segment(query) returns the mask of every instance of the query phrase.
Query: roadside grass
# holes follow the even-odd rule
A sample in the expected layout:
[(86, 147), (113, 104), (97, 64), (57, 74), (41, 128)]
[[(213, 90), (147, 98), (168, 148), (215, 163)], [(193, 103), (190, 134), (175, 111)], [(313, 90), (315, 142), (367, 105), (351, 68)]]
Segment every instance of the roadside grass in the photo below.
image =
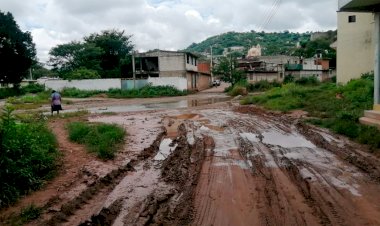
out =
[(14, 97), (10, 97), (6, 99), (6, 103), (8, 104), (12, 104), (16, 111), (22, 109), (26, 110), (35, 109), (40, 107), (45, 104), (49, 104), (50, 93), (45, 91), (46, 92), (42, 92), (35, 94), (29, 94), (22, 96)]
[(263, 106), (268, 109), (286, 112), (297, 109), (301, 109), (308, 112), (312, 118), (305, 121), (323, 127), (328, 128), (335, 132), (346, 136), (364, 144), (368, 144), (374, 150), (380, 147), (380, 132), (374, 127), (363, 125), (359, 123), (359, 118), (363, 116), (364, 110), (372, 109), (373, 101), (373, 76), (363, 75), (361, 79), (352, 80), (347, 84), (343, 86), (338, 86), (333, 83), (319, 83), (312, 85), (301, 85), (293, 83), (286, 84), (281, 87), (274, 88), (261, 95), (249, 96), (242, 100), (240, 104), (255, 104)]
[(38, 207), (33, 203), (29, 205), (21, 209), (21, 210), (19, 214), (13, 214), (6, 220), (6, 224), (9, 225), (22, 225), (26, 224), (31, 221), (37, 219), (41, 216), (43, 209), (40, 207)]
[(57, 167), (59, 156), (56, 139), (52, 132), (48, 129), (44, 120), (30, 120), (29, 122), (17, 120), (12, 113), (13, 109), (9, 106), (5, 106), (1, 115), (0, 126), (0, 146), (1, 150), (0, 155), (0, 208), (8, 206), (14, 203), (22, 196), (43, 186), (47, 180), (51, 179), (55, 175)]
[(114, 98), (145, 98), (153, 97), (174, 96), (181, 96), (186, 95), (189, 93), (186, 91), (181, 91), (172, 86), (152, 86), (148, 85), (146, 86), (145, 86), (140, 89), (127, 90), (115, 89), (110, 89), (107, 94), (109, 97)]
[(94, 90), (80, 90), (76, 88), (65, 88), (60, 92), (62, 96), (62, 97), (66, 97), (81, 98), (86, 98), (100, 94), (105, 93), (106, 93), (106, 91)]
[(73, 122), (68, 124), (67, 128), (69, 132), (69, 139), (74, 142), (80, 143), (85, 145), (88, 151), (94, 153), (100, 158), (105, 160), (114, 158), (115, 154), (122, 143), (126, 134), (123, 128), (117, 125), (113, 124), (106, 124), (100, 123), (92, 124), (81, 122)]

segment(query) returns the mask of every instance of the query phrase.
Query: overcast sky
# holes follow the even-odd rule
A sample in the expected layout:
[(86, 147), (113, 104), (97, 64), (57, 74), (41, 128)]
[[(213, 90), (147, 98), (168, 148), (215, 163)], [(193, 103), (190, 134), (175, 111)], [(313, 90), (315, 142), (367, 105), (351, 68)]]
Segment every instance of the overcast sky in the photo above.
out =
[(133, 35), (132, 40), (137, 50), (144, 51), (157, 48), (169, 50), (176, 50), (185, 48), (194, 42), (200, 42), (211, 36), (230, 31), (242, 32), (251, 30), (278, 31), (290, 30), (295, 32), (318, 31), (336, 29), (336, 20), (337, 0), (215, 0), (0, 0), (0, 10), (4, 12), (11, 12), (22, 31), (30, 31), (36, 44), (38, 57), (41, 62), (45, 62), (48, 58), (48, 53), (50, 49), (58, 44), (66, 43), (74, 40), (78, 41), (92, 33), (114, 28), (124, 30), (128, 34)]

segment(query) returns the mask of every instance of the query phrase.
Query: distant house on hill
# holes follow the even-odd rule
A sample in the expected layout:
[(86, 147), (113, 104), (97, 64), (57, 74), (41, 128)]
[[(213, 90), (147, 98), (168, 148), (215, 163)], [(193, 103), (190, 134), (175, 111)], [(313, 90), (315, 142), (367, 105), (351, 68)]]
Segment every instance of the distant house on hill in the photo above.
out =
[(314, 58), (303, 59), (295, 56), (290, 56), (280, 55), (278, 56), (259, 56), (261, 57), (243, 59), (239, 60), (239, 68), (246, 73), (248, 82), (253, 83), (263, 80), (270, 81), (268, 82), (276, 81), (280, 82), (284, 80), (285, 76), (292, 76), (296, 79), (299, 79), (303, 77), (308, 77), (315, 76), (318, 80), (323, 81), (330, 78), (331, 76), (329, 68), (329, 60), (326, 59)]

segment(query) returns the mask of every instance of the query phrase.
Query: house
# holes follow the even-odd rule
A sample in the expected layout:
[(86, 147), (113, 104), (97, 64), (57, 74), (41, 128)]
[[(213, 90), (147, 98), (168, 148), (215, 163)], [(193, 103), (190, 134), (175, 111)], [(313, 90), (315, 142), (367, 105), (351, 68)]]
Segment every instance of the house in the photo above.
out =
[(248, 82), (253, 83), (263, 80), (270, 81), (278, 81), (280, 82), (284, 80), (285, 76), (292, 76), (297, 79), (304, 77), (308, 77), (313, 76), (317, 77), (321, 82), (331, 77), (329, 66), (329, 60), (320, 58), (311, 58), (305, 59), (294, 56), (288, 56), (280, 55), (278, 56), (258, 56), (260, 57), (242, 59), (238, 61), (240, 70), (244, 71), (246, 73)]
[(361, 74), (373, 71), (374, 65), (374, 44), (373, 40), (374, 20), (374, 16), (372, 13), (364, 12), (338, 12), (338, 23), (337, 46), (337, 83), (346, 83), (352, 79), (359, 78)]
[[(359, 22), (360, 17), (358, 16), (362, 12), (370, 13), (374, 19), (372, 25), (372, 30), (371, 25), (367, 25), (369, 30), (371, 29), (372, 35), (366, 34), (362, 34), (369, 38), (367, 38), (367, 42), (361, 43), (363, 44), (368, 43), (371, 39), (371, 44), (369, 47), (368, 54), (363, 56), (364, 59), (359, 59), (366, 61), (372, 61), (374, 74), (374, 111), (365, 111), (364, 117), (360, 118), (360, 122), (364, 124), (375, 125), (380, 129), (380, 64), (379, 60), (380, 54), (380, 0), (339, 0), (338, 3), (340, 12), (347, 12), (346, 17), (350, 13), (351, 17), (347, 17), (349, 23), (354, 24)], [(357, 31), (352, 29), (351, 33), (347, 32), (346, 36), (341, 36), (341, 38), (346, 39), (351, 39), (355, 37), (363, 37), (361, 36), (357, 36)], [(350, 67), (350, 61), (346, 61), (346, 63), (339, 66), (341, 67)], [(338, 27), (338, 54), (340, 49), (339, 38), (339, 24)], [(358, 26), (356, 29), (360, 29)], [(357, 40), (363, 40), (362, 38)], [(370, 14), (365, 14), (368, 16)], [(369, 65), (369, 69), (371, 69)]]
[(181, 90), (187, 89), (188, 90), (202, 90), (208, 88), (211, 83), (211, 75), (205, 71), (198, 72), (198, 57), (190, 52), (156, 50), (150, 52), (134, 54), (134, 66), (133, 70), (134, 78), (138, 80), (146, 80), (154, 85), (172, 85)]

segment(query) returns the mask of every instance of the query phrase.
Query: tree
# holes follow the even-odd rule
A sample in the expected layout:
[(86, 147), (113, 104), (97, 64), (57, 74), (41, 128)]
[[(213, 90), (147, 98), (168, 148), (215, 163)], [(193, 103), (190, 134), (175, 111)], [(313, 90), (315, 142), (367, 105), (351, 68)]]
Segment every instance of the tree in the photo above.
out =
[(49, 64), (53, 67), (53, 70), (58, 72), (62, 78), (66, 78), (68, 74), (76, 70), (83, 68), (96, 71), (98, 72), (101, 71), (100, 62), (101, 64), (101, 57), (104, 51), (99, 47), (98, 47), (93, 44), (77, 42), (78, 41), (73, 41), (66, 44), (62, 44), (52, 48), (49, 53), (51, 56), (49, 60)]
[(219, 57), (219, 62), (214, 66), (213, 70), (213, 74), (217, 76), (220, 76), (220, 79), (225, 82), (228, 82), (232, 84), (232, 86), (236, 84), (238, 82), (246, 79), (244, 72), (238, 69), (238, 63), (236, 59), (237, 58), (227, 57), (221, 57), (220, 59)]
[(130, 54), (134, 47), (130, 40), (131, 36), (129, 35), (125, 35), (124, 31), (110, 30), (106, 30), (98, 34), (92, 34), (84, 39), (86, 43), (95, 45), (97, 47), (101, 48), (103, 52), (101, 56), (101, 60), (100, 65), (102, 69), (101, 73), (100, 73), (102, 77), (122, 77), (122, 72), (121, 68), (125, 67), (125, 65), (129, 62), (125, 57)]
[(23, 79), (29, 75), (29, 71), (32, 65), (36, 60), (36, 54), (35, 45), (32, 40), (32, 37), (30, 33), (21, 31), (19, 27), (15, 21), (11, 13), (4, 13), (0, 11), (0, 83), (7, 84), (11, 83), (17, 86)]

